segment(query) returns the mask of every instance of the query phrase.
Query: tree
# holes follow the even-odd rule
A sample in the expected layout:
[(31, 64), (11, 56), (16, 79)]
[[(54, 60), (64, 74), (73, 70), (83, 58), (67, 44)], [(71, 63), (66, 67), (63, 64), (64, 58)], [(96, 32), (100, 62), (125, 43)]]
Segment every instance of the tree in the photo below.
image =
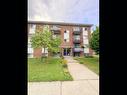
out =
[(52, 53), (56, 53), (60, 51), (60, 47), (59, 47), (61, 43), (61, 41), (60, 37), (55, 37), (57, 38), (52, 38), (50, 42), (50, 44), (48, 48), (48, 50), (50, 53), (54, 52)]
[(91, 48), (97, 53), (95, 54), (99, 54), (99, 27), (96, 26), (96, 31), (95, 29), (91, 36), (90, 41), (90, 48)]
[(58, 52), (60, 43), (60, 38), (57, 37), (55, 38), (52, 37), (52, 34), (48, 26), (46, 25), (42, 28), (44, 29), (39, 29), (34, 33), (36, 34), (32, 36), (31, 41), (32, 44), (31, 44), (33, 48), (44, 48), (44, 57), (45, 55), (45, 49), (48, 48), (48, 51), (53, 52)]

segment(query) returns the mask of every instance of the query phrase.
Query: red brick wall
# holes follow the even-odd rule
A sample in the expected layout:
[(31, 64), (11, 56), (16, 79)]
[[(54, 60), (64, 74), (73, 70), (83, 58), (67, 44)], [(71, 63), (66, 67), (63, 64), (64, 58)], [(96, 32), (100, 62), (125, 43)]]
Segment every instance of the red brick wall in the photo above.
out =
[(41, 48), (38, 48), (34, 49), (34, 51), (33, 55), (36, 59), (37, 58), (41, 57), (42, 53), (42, 49)]
[[(73, 34), (72, 31), (72, 27), (68, 26), (61, 26), (61, 38), (62, 44), (61, 42), (61, 47), (64, 46), (68, 46), (72, 47), (73, 46), (73, 42), (72, 35)], [(64, 39), (64, 32), (65, 30), (69, 30), (69, 42), (65, 42)]]
[[(60, 32), (61, 40), (61, 46), (60, 44), (61, 49), (61, 53), (63, 53), (63, 47), (68, 47), (73, 48), (74, 44), (73, 43), (73, 27), (76, 27), (74, 26), (60, 26), (61, 28)], [(33, 56), (36, 57), (41, 57), (42, 53), (42, 49), (40, 48), (36, 49), (34, 49), (34, 51)], [(65, 42), (64, 39), (64, 32), (65, 30), (69, 30), (69, 34), (70, 32), (69, 37), (69, 42)], [(42, 30), (43, 28), (43, 24), (37, 24), (36, 27), (37, 30)], [(82, 34), (83, 36), (82, 32), (80, 36), (81, 36), (81, 47), (83, 44), (83, 38)], [(90, 38), (90, 26), (88, 29), (88, 38)], [(92, 54), (92, 50), (90, 48), (89, 50), (90, 54)], [(82, 53), (79, 55), (83, 56), (84, 54), (84, 52), (80, 52)], [(29, 23), (28, 25), (28, 33), (29, 31)], [(48, 25), (51, 26), (53, 25)]]

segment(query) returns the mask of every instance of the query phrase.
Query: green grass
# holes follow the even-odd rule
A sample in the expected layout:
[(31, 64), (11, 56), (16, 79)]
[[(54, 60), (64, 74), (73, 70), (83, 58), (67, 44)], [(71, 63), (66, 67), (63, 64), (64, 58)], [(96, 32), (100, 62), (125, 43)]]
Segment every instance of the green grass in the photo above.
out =
[(47, 63), (42, 62), (34, 58), (28, 58), (28, 80), (29, 82), (33, 82), (34, 80), (34, 82), (45, 81), (63, 81), (72, 80), (72, 79), (71, 75), (67, 72), (64, 72), (65, 69), (67, 69), (67, 68), (63, 68), (62, 64), (59, 62), (63, 59), (57, 58), (52, 58), (48, 59)]
[(88, 67), (88, 68), (94, 72), (99, 75), (99, 57), (95, 56), (97, 57), (90, 58), (80, 57), (75, 57), (74, 59), (78, 60), (81, 64), (83, 64)]

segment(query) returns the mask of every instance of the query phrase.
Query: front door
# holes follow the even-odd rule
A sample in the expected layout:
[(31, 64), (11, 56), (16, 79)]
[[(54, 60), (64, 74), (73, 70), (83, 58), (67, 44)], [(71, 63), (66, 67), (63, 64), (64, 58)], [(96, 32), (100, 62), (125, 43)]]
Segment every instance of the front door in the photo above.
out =
[(71, 51), (71, 48), (63, 48), (63, 55), (66, 56), (70, 56), (71, 54), (70, 55)]

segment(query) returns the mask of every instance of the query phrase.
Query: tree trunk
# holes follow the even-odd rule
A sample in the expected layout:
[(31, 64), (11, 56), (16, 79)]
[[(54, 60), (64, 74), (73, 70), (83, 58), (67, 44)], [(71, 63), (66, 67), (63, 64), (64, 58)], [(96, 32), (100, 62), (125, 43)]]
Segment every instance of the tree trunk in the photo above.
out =
[(52, 57), (52, 53), (49, 49), (48, 53), (48, 57)]
[(47, 57), (46, 59), (45, 49), (46, 49), (44, 45), (43, 49), (44, 47), (44, 55), (42, 57), (42, 62), (47, 63)]
[(44, 48), (44, 58), (45, 56), (45, 46)]

